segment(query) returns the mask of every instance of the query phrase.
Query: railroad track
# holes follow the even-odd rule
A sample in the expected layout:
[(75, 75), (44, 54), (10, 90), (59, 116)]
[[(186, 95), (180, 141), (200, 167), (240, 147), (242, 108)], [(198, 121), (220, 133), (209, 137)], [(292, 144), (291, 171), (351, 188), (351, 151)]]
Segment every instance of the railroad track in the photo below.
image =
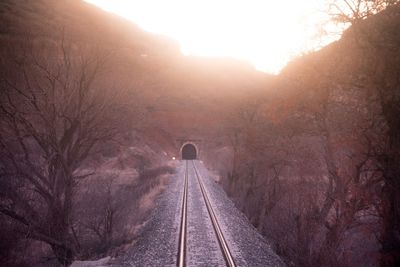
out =
[(213, 208), (211, 204), (208, 196), (207, 191), (202, 181), (202, 178), (197, 169), (194, 161), (191, 161), (192, 165), (186, 160), (185, 165), (184, 190), (183, 195), (182, 208), (180, 230), (178, 255), (177, 266), (180, 267), (186, 266), (186, 255), (187, 251), (186, 247), (187, 243), (187, 213), (188, 183), (188, 171), (189, 165), (193, 167), (196, 179), (200, 187), (203, 198), (216, 236), (223, 256), (227, 267), (235, 267), (236, 265), (226, 240), (224, 236)]
[(188, 179), (188, 161), (186, 161), (185, 166), (184, 188), (182, 206), (182, 210), (180, 228), (179, 246), (177, 266), (182, 267), (186, 265), (186, 244), (187, 222), (187, 201)]

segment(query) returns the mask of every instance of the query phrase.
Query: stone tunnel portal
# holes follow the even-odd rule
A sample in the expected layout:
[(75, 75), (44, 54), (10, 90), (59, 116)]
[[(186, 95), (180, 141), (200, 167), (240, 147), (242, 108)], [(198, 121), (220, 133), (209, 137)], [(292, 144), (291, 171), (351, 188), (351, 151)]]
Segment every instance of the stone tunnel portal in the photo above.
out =
[(181, 150), (181, 158), (184, 160), (192, 160), (197, 159), (197, 155), (198, 153), (196, 147), (192, 144), (188, 143), (183, 146)]

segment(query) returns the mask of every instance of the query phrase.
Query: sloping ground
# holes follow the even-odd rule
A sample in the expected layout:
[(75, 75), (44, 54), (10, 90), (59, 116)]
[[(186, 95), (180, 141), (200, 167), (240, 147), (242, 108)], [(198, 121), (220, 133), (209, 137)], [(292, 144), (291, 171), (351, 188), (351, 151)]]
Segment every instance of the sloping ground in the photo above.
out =
[[(131, 242), (135, 226), (151, 209), (153, 199), (163, 188), (166, 178), (160, 174), (171, 171), (162, 168), (177, 149), (175, 143), (176, 138), (197, 136), (212, 139), (220, 131), (224, 110), (239, 101), (251, 91), (256, 92), (262, 89), (270, 80), (270, 76), (257, 72), (248, 65), (229, 59), (207, 59), (192, 57), (183, 57), (180, 53), (178, 47), (173, 41), (144, 32), (131, 23), (77, 0), (37, 0), (33, 1), (17, 0), (5, 0), (0, 2), (0, 47), (1, 61), (8, 59), (14, 60), (16, 55), (23, 57), (22, 49), (36, 49), (44, 59), (57, 60), (57, 52), (51, 50), (62, 41), (73, 49), (88, 51), (105, 51), (112, 55), (105, 74), (101, 78), (110, 84), (114, 83), (113, 89), (128, 88), (130, 93), (126, 97), (124, 105), (135, 109), (138, 113), (125, 114), (126, 121), (120, 122), (123, 132), (118, 144), (110, 147), (104, 145), (100, 154), (84, 163), (81, 170), (95, 169), (99, 175), (82, 183), (76, 205), (79, 208), (75, 217), (81, 219), (99, 219), (89, 214), (97, 213), (109, 204), (104, 201), (106, 194), (110, 195), (115, 203), (125, 200), (129, 208), (122, 211), (126, 216), (126, 210), (132, 212), (132, 217), (136, 208), (140, 209), (138, 217), (121, 220), (129, 223), (120, 232), (130, 234), (123, 236), (119, 236), (114, 245), (123, 247), (126, 242)], [(98, 239), (105, 238), (100, 234), (97, 239), (96, 229), (88, 230), (88, 226), (95, 228), (91, 225), (82, 226), (74, 225), (76, 233), (83, 235), (81, 247), (86, 247), (85, 253), (75, 256), (82, 259), (95, 258), (97, 248), (100, 256), (105, 252)], [(45, 252), (35, 253), (39, 259), (27, 256), (30, 262), (42, 262), (41, 255), (52, 257), (51, 250), (46, 247)], [(6, 71), (12, 73), (18, 78), (21, 73), (8, 67)], [(88, 208), (87, 202), (98, 204), (98, 210)], [(113, 178), (113, 185), (108, 184), (108, 178)], [(17, 247), (16, 254), (24, 249)], [(36, 245), (41, 251), (44, 246)], [(118, 248), (111, 253), (118, 254)], [(140, 181), (141, 173), (144, 180)], [(96, 223), (95, 220), (86, 223)], [(89, 249), (92, 243), (94, 249)], [(146, 177), (150, 173), (152, 177)], [(143, 182), (144, 186), (138, 186)]]
[[(63, 38), (68, 42), (91, 49), (100, 47), (113, 53), (113, 59), (107, 79), (121, 81), (120, 86), (132, 88), (131, 103), (138, 106), (143, 116), (140, 123), (133, 118), (125, 123), (131, 126), (128, 131), (136, 128), (135, 134), (140, 135), (136, 142), (124, 140), (123, 147), (112, 159), (100, 161), (101, 168), (121, 168), (133, 172), (149, 163), (139, 155), (151, 151), (150, 160), (159, 163), (165, 162), (175, 149), (174, 139), (184, 137), (199, 137), (205, 139), (208, 144), (207, 161), (213, 162), (221, 154), (227, 159), (232, 158), (232, 149), (226, 147), (236, 140), (225, 138), (237, 130), (237, 124), (228, 131), (223, 131), (226, 113), (237, 112), (242, 119), (252, 121), (253, 110), (242, 110), (240, 104), (245, 100), (264, 100), (272, 95), (272, 100), (279, 104), (263, 103), (259, 106), (262, 120), (247, 125), (260, 124), (268, 119), (274, 122), (286, 116), (297, 115), (293, 107), (299, 104), (311, 109), (320, 104), (318, 90), (324, 91), (333, 82), (348, 84), (354, 81), (368, 83), (368, 75), (359, 76), (359, 71), (377, 62), (384, 65), (377, 55), (367, 60), (370, 50), (366, 52), (363, 40), (355, 40), (353, 34), (359, 30), (371, 41), (379, 47), (378, 52), (386, 55), (392, 50), (379, 46), (383, 36), (388, 40), (393, 39), (394, 50), (398, 49), (399, 31), (399, 8), (387, 12), (388, 16), (377, 16), (362, 22), (357, 28), (352, 28), (345, 33), (343, 39), (317, 52), (296, 60), (290, 64), (277, 79), (255, 71), (245, 64), (229, 59), (206, 59), (191, 57), (183, 57), (179, 52), (178, 46), (169, 40), (143, 32), (129, 22), (99, 10), (78, 0), (37, 0), (33, 1), (15, 0), (0, 1), (0, 51), (5, 53), (7, 47), (17, 46), (26, 42), (28, 36), (38, 45), (52, 43)], [(256, 224), (261, 212), (245, 197), (241, 199), (244, 209), (257, 214), (246, 214)], [(354, 104), (351, 93), (345, 90), (350, 86), (335, 91), (348, 107)], [(270, 159), (264, 150), (256, 160), (261, 160), (260, 176), (273, 170), (266, 170)], [(316, 169), (311, 163), (305, 173), (309, 177)], [(222, 162), (223, 167), (224, 175), (233, 171)], [(278, 137), (273, 135), (262, 138), (274, 141)], [(265, 199), (256, 196), (253, 200), (256, 204)], [(244, 165), (249, 158), (255, 154), (252, 153), (243, 158)], [(295, 245), (291, 252), (302, 254)], [(128, 146), (132, 146), (136, 155), (132, 156)], [(260, 226), (271, 227), (264, 220)], [(305, 155), (301, 155), (302, 162), (307, 163)], [(289, 178), (297, 174), (295, 167)], [(218, 154), (213, 153), (214, 148), (221, 150)], [(254, 136), (254, 132), (250, 132), (250, 140)], [(244, 179), (243, 184), (247, 186), (249, 182)], [(261, 130), (268, 131), (271, 125)], [(398, 64), (394, 64), (394, 69), (398, 70)], [(339, 112), (340, 118), (344, 118), (343, 113)], [(270, 93), (273, 86), (274, 94)], [(295, 121), (302, 119), (298, 116)]]
[(172, 154), (175, 138), (201, 136), (210, 140), (219, 134), (226, 109), (232, 109), (235, 103), (242, 101), (249, 93), (256, 94), (269, 84), (271, 76), (256, 71), (246, 64), (230, 59), (209, 59), (194, 57), (184, 57), (179, 51), (179, 47), (171, 40), (144, 32), (130, 22), (78, 0), (53, 1), (49, 0), (28, 1), (20, 0), (8, 0), (0, 2), (0, 51), (7, 56), (9, 47), (18, 47), (31, 41), (38, 46), (50, 47), (53, 42), (63, 41), (84, 47), (88, 50), (100, 48), (113, 54), (105, 79), (115, 83), (115, 87), (129, 88), (131, 94), (126, 101), (140, 110), (142, 122), (138, 123), (135, 117), (125, 124), (140, 130), (136, 132), (145, 136), (165, 136), (161, 138), (153, 138), (153, 142), (160, 142), (160, 148)]
[[(66, 41), (93, 48), (100, 47), (113, 53), (112, 71), (109, 75), (109, 80), (117, 79), (125, 81), (118, 86), (129, 86), (136, 93), (140, 93), (141, 103), (148, 115), (146, 120), (157, 127), (166, 130), (174, 135), (180, 135), (183, 130), (189, 135), (200, 131), (202, 135), (214, 129), (223, 116), (223, 111), (234, 103), (239, 101), (250, 93), (255, 93), (268, 87), (272, 77), (256, 71), (247, 64), (231, 59), (223, 58), (217, 59), (193, 57), (185, 57), (180, 53), (178, 45), (172, 41), (163, 37), (150, 34), (141, 30), (132, 23), (78, 0), (63, 0), (59, 1), (43, 0), (32, 1), (16, 0), (8, 0), (0, 2), (0, 42), (4, 48), (12, 44), (26, 43), (28, 36), (40, 45), (46, 42), (53, 42), (64, 38)], [(209, 122), (211, 127), (204, 128), (192, 123), (197, 120), (203, 122)], [(183, 116), (189, 119), (177, 118), (179, 113)]]
[[(237, 153), (233, 158), (234, 151), (219, 149), (215, 160), (211, 157), (206, 160), (214, 163), (223, 155), (236, 159), (236, 168), (218, 165), (224, 178), (222, 182), (232, 198), (251, 221), (263, 234), (272, 238), (280, 255), (299, 266), (397, 266), (399, 261), (399, 222), (393, 214), (398, 214), (398, 193), (399, 161), (399, 128), (400, 26), (400, 4), (364, 20), (348, 29), (340, 40), (318, 51), (296, 59), (287, 66), (277, 78), (274, 86), (278, 91), (267, 105), (262, 105), (252, 123), (245, 124), (240, 133), (244, 137), (236, 143)], [(369, 160), (364, 169), (377, 167), (379, 171), (367, 177), (359, 173), (365, 157)], [(328, 176), (336, 171), (336, 193), (329, 191)], [(323, 220), (319, 222), (324, 205), (332, 199), (337, 206), (330, 207)], [(362, 206), (351, 204), (363, 202)], [(345, 186), (341, 181), (349, 181)]]

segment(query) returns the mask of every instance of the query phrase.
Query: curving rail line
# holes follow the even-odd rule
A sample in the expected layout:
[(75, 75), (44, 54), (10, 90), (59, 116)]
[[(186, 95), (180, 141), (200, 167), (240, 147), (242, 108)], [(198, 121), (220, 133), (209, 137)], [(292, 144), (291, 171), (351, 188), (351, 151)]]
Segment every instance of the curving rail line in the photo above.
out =
[[(227, 266), (232, 267), (236, 267), (236, 265), (232, 255), (230, 251), (226, 240), (221, 229), (214, 211), (212, 207), (206, 190), (203, 184), (202, 179), (197, 169), (194, 161), (192, 161), (193, 168), (199, 184), (202, 194), (204, 200), (218, 241)], [(180, 233), (179, 244), (178, 259), (177, 266), (181, 267), (185, 266), (186, 262), (186, 240), (187, 218), (187, 208), (188, 174), (188, 161), (186, 161), (185, 174), (184, 188), (181, 219)]]

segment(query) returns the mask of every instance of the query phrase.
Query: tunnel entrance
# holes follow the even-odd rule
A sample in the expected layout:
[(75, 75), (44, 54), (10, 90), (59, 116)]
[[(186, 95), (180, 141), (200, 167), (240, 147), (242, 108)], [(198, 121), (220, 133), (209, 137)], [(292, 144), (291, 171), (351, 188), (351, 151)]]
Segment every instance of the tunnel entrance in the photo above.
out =
[(182, 147), (182, 155), (181, 155), (183, 160), (192, 160), (197, 159), (197, 152), (196, 147), (192, 144), (187, 144)]

